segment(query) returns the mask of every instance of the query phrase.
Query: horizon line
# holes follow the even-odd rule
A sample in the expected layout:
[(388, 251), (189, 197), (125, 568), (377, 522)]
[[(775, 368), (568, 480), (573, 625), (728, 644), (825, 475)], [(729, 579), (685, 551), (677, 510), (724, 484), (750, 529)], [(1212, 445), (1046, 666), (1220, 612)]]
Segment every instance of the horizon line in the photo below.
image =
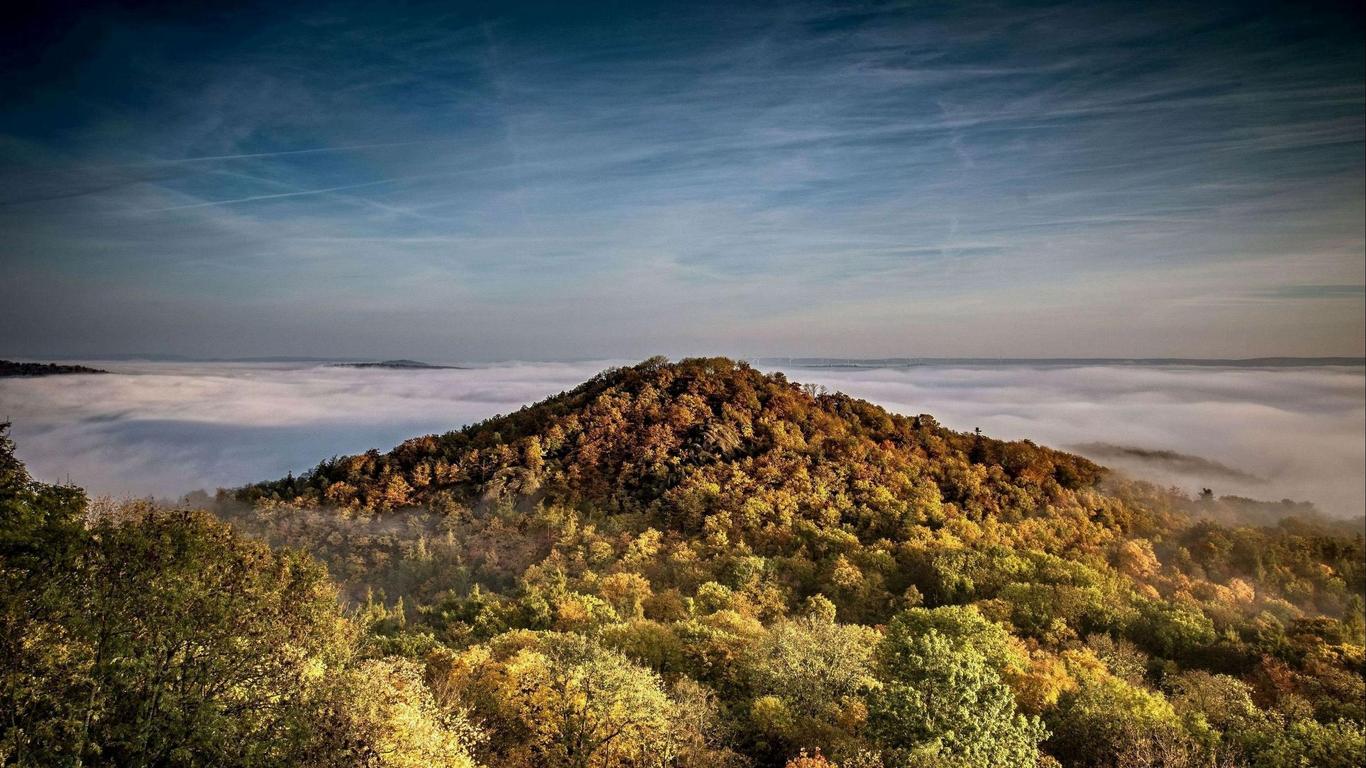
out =
[[(1155, 356), (1066, 356), (1012, 357), (975, 356), (901, 356), (867, 357), (752, 355), (717, 355), (757, 365), (789, 365), (814, 368), (907, 367), (926, 365), (1058, 365), (1081, 364), (1122, 365), (1179, 365), (1280, 367), (1333, 366), (1366, 367), (1366, 356), (1340, 355), (1269, 355), (1241, 357)], [(636, 357), (587, 356), (555, 358), (522, 358), (512, 357), (492, 359), (458, 358), (428, 358), (405, 356), (250, 355), (238, 356), (202, 356), (168, 353), (103, 353), (95, 355), (7, 355), (2, 358), (19, 362), (75, 361), (216, 363), (366, 363), (405, 359), (439, 363), (479, 363), (490, 364), (520, 362), (568, 363), (632, 360)], [(666, 356), (673, 361), (711, 355)]]

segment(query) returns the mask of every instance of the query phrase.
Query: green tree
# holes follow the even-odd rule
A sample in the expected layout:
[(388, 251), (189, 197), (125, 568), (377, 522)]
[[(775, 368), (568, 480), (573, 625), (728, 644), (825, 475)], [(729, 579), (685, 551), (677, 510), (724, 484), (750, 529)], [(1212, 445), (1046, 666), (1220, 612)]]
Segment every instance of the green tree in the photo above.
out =
[(679, 714), (657, 675), (630, 662), (624, 655), (601, 647), (581, 635), (546, 633), (536, 647), (524, 649), (507, 662), (505, 690), (501, 693), (515, 708), (530, 739), (529, 745), (539, 764), (556, 768), (643, 768), (668, 765), (678, 754), (679, 744), (671, 727)]
[(310, 722), (309, 764), (315, 768), (353, 768), (360, 765), (375, 768), (477, 768), (470, 751), (482, 741), (482, 734), (471, 724), (463, 711), (440, 710), (424, 681), (422, 666), (410, 661), (387, 659), (366, 660), (333, 679), (325, 695), (326, 703)]
[(1049, 752), (1070, 766), (1102, 768), (1135, 768), (1152, 765), (1189, 765), (1194, 758), (1196, 747), (1170, 702), (1160, 694), (1110, 674), (1099, 660), (1088, 654), (1069, 652), (1072, 671), (1078, 686), (1061, 697), (1058, 707), (1048, 715), (1048, 724), (1053, 733), (1048, 743)]
[(842, 625), (820, 616), (805, 616), (776, 623), (755, 646), (751, 663), (757, 692), (776, 695), (783, 699), (794, 713), (807, 718), (823, 718), (843, 699), (856, 696), (875, 683), (871, 676), (871, 658), (878, 636), (873, 630), (855, 625)]
[[(242, 766), (471, 765), (463, 751), (472, 734), (452, 717), (433, 714), (421, 679), (409, 669), (367, 666), (351, 672), (356, 632), (340, 611), (335, 589), (322, 566), (298, 550), (278, 550), (240, 535), (206, 513), (135, 504), (85, 526), (84, 496), (73, 488), (45, 486), (30, 480), (0, 429), (0, 713), (0, 762), (21, 766)], [(407, 754), (419, 756), (405, 763), (395, 758)]]
[(955, 637), (933, 626), (926, 627), (925, 612), (899, 615), (889, 626), (876, 655), (881, 686), (869, 698), (869, 726), (876, 739), (899, 766), (952, 766), (956, 768), (984, 768), (1007, 765), (1032, 765), (1038, 760), (1038, 743), (1047, 735), (1039, 720), (1019, 713), (1012, 693), (987, 655), (974, 643), (972, 635)]
[(1259, 768), (1301, 768), (1305, 766), (1320, 768), (1357, 768), (1366, 756), (1366, 726), (1358, 722), (1342, 720), (1326, 724), (1302, 718), (1293, 722), (1258, 753), (1251, 764)]
[(778, 621), (753, 647), (749, 660), (750, 673), (758, 699), (751, 709), (759, 730), (777, 737), (772, 747), (785, 755), (798, 748), (822, 748), (833, 754), (846, 744), (864, 719), (863, 694), (877, 683), (872, 676), (871, 658), (878, 639), (876, 631), (862, 626), (836, 624), (831, 615), (814, 611), (803, 617)]

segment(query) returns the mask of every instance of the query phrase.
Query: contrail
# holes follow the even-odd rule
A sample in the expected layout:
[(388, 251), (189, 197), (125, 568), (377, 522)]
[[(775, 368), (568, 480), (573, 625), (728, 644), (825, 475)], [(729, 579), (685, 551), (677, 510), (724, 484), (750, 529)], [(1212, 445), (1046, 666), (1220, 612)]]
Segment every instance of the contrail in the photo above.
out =
[(259, 195), (233, 199), (209, 201), (154, 209), (144, 209), (142, 213), (162, 212), (189, 209), (273, 199), (313, 195), (368, 187), (420, 178), (424, 176), (413, 176), (384, 179), (368, 182), (317, 189)]
[(430, 140), (422, 140), (351, 145), (339, 147), (321, 147), (305, 149), (233, 154), (150, 161), (146, 164), (167, 164), (270, 157), (352, 151), (369, 149), (399, 147), (451, 142), (455, 139), (434, 139)]
[(430, 139), (406, 141), (319, 147), (301, 149), (178, 158), (153, 159), (135, 162), (77, 166), (20, 171), (19, 175), (27, 174), (32, 175), (64, 173), (81, 173), (218, 161), (332, 153), (456, 142), (458, 139)]
[(317, 189), (302, 190), (251, 196), (240, 198), (208, 201), (161, 208), (139, 210), (137, 213), (164, 212), (266, 200), (323, 194), (415, 180), (451, 177), (506, 169), (510, 166), (487, 166), (487, 167), (463, 169), (448, 172), (411, 175)]

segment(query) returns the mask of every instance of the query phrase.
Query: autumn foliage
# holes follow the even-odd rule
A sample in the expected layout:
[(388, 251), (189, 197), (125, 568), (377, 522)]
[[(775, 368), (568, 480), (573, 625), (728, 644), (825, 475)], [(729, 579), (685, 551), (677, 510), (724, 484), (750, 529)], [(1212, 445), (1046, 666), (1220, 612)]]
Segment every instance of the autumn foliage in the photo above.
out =
[[(152, 556), (144, 545), (119, 551), (129, 570), (104, 580), (157, 586), (182, 562), (218, 563), (207, 551), (243, 552), (241, 587), (222, 585), (219, 566), (180, 578), (203, 581), (205, 596), (187, 604), (179, 591), (139, 590), (140, 616), (174, 604), (186, 624), (171, 639), (217, 632), (215, 618), (231, 611), (264, 642), (279, 627), (296, 627), (297, 641), (263, 647), (291, 649), (261, 686), (302, 685), (304, 710), (274, 714), (284, 734), (304, 717), (323, 744), (349, 743), (378, 764), (601, 768), (716, 766), (879, 768), (939, 766), (1355, 766), (1366, 750), (1362, 605), (1366, 578), (1361, 531), (1308, 517), (1260, 527), (1229, 522), (1251, 502), (1197, 499), (1114, 476), (1088, 460), (1027, 442), (1006, 442), (946, 429), (929, 416), (903, 417), (847, 396), (810, 389), (726, 359), (654, 360), (604, 373), (567, 394), (458, 431), (412, 439), (390, 452), (330, 459), (306, 474), (223, 493), (211, 507), (232, 529), (201, 515), (156, 510), (92, 524), (73, 522), (84, 502), (75, 491), (26, 484), (6, 509), (6, 643), (47, 660), (32, 673), (6, 672), (4, 696), (19, 702), (46, 682), (64, 681), (49, 703), (6, 731), (11, 762), (23, 763), (43, 729), (81, 723), (93, 661), (66, 666), (65, 642), (98, 649), (89, 623), (116, 604), (81, 597), (101, 580), (71, 586), (74, 602), (49, 615), (20, 605), (36, 584), (56, 573), (24, 547), (89, 552), (182, 530), (179, 560)], [(297, 616), (281, 612), (282, 573), (321, 573), (315, 559), (339, 585), (342, 607), (313, 580)], [(220, 743), (173, 719), (148, 716), (168, 755)], [(275, 705), (260, 704), (247, 722), (204, 721), (239, 742), (256, 737)], [(71, 510), (53, 533), (31, 519), (38, 508)], [(145, 669), (120, 670), (120, 685), (144, 685)], [(244, 650), (231, 643), (218, 654), (227, 665)]]

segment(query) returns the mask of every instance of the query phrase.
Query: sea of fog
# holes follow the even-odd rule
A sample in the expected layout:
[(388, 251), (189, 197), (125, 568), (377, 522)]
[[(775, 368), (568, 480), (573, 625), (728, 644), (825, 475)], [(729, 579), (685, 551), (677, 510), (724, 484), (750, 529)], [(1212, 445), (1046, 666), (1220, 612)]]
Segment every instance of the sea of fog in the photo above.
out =
[[(192, 490), (232, 486), (306, 470), (325, 457), (393, 446), (410, 436), (450, 430), (568, 390), (613, 362), (507, 363), (456, 370), (392, 370), (292, 364), (92, 362), (112, 374), (0, 380), (0, 420), (10, 419), (19, 454), (38, 479), (72, 481), (98, 495), (175, 497)], [(790, 378), (859, 396), (904, 414), (930, 413), (946, 426), (1075, 450), (1127, 473), (1194, 492), (1200, 488), (1263, 499), (1309, 500), (1331, 515), (1361, 515), (1366, 507), (1366, 372), (1361, 366), (1276, 367), (1272, 368), (1171, 365), (1078, 365), (958, 364), (852, 368), (780, 366)]]

